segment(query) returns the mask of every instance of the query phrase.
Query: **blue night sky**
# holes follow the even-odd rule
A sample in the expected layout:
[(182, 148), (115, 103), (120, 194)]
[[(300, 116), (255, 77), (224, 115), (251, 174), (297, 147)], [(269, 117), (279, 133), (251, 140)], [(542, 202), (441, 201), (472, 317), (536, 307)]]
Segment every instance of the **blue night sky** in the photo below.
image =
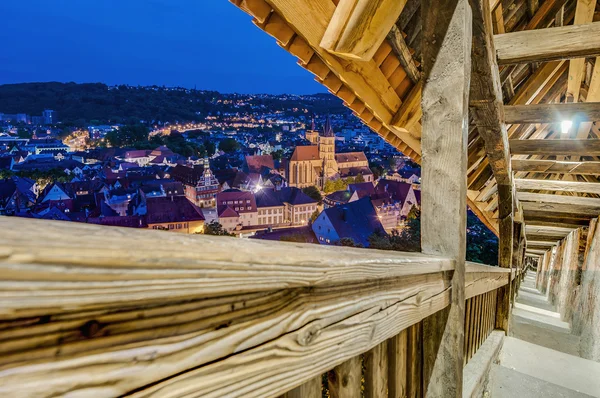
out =
[(0, 0), (0, 84), (49, 81), (102, 82), (108, 84), (155, 85), (194, 87), (225, 92), (256, 93), (291, 93), (302, 94), (326, 91), (314, 81), (312, 75), (296, 65), (296, 59), (279, 47), (272, 38), (253, 25), (250, 17), (226, 0)]

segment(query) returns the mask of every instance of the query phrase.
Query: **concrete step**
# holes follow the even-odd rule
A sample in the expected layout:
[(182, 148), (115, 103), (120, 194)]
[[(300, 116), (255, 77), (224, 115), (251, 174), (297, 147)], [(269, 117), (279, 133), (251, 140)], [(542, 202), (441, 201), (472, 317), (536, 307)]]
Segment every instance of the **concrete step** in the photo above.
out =
[(592, 396), (583, 393), (577, 392), (561, 386), (533, 377), (499, 365), (493, 365), (490, 374), (490, 385), (489, 389), (491, 398), (538, 398), (542, 397), (547, 398), (588, 398)]
[[(588, 360), (511, 337), (506, 337), (500, 357), (500, 364), (505, 368), (572, 391), (570, 396), (579, 397), (582, 395), (572, 395), (576, 393), (585, 394), (594, 397), (600, 397), (600, 363)], [(510, 386), (501, 383), (498, 388), (508, 391)], [(543, 386), (538, 382), (536, 388), (549, 388), (552, 386)], [(515, 397), (527, 396), (528, 395), (511, 395)], [(542, 397), (551, 395), (532, 395)], [(501, 371), (506, 377), (506, 372)], [(526, 386), (521, 387), (526, 391)]]

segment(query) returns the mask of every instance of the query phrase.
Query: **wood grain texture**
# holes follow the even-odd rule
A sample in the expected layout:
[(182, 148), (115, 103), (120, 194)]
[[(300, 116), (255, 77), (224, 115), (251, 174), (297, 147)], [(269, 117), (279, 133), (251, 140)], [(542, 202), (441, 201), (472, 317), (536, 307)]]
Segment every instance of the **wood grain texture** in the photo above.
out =
[(397, 335), (388, 340), (388, 398), (405, 398), (407, 395), (407, 378), (408, 372), (407, 368), (408, 352), (408, 330), (405, 329)]
[[(579, 102), (580, 91), (584, 70), (585, 58), (578, 58), (569, 60), (568, 85), (566, 97), (568, 102)], [(595, 8), (597, 0), (577, 0), (573, 25), (587, 24), (592, 22)]]
[(365, 390), (364, 394), (365, 398), (387, 398), (388, 382), (388, 355), (387, 340), (374, 347), (365, 354)]
[(552, 160), (530, 159), (513, 159), (511, 160), (513, 171), (517, 172), (519, 171), (540, 173), (557, 174), (568, 174), (591, 175), (600, 175), (600, 162), (596, 161), (564, 161)]
[[(345, 285), (332, 288), (314, 288), (278, 291), (262, 299), (243, 296), (226, 298), (189, 313), (181, 312), (189, 302), (169, 302), (151, 312), (152, 308), (122, 308), (116, 313), (101, 314), (71, 313), (68, 322), (47, 318), (26, 328), (21, 320), (16, 324), (4, 324), (0, 339), (12, 336), (13, 345), (4, 348), (12, 351), (1, 356), (0, 395), (18, 390), (22, 395), (53, 396), (84, 390), (99, 397), (121, 395), (133, 390), (141, 389), (135, 396), (166, 395), (184, 390), (202, 397), (240, 396), (247, 397), (277, 396), (353, 357), (368, 350), (432, 313), (446, 307), (450, 301), (450, 275), (437, 273), (357, 286)], [(55, 338), (46, 342), (47, 348), (40, 347), (39, 335), (46, 336), (53, 327)], [(59, 337), (67, 333), (66, 325), (75, 330), (79, 339)], [(116, 317), (130, 322), (110, 321)], [(56, 351), (57, 344), (62, 341), (60, 353)], [(166, 380), (143, 389), (159, 380)]]
[[(60, 222), (2, 217), (0, 221), (0, 250), (2, 257), (0, 264), (7, 293), (0, 298), (0, 318), (49, 315), (76, 310), (117, 307), (126, 302), (133, 304), (159, 304), (166, 299), (180, 300), (230, 294), (235, 294), (379, 279), (412, 274), (452, 269), (452, 261), (424, 255), (390, 256), (389, 252), (343, 250), (315, 245), (280, 244), (255, 240), (237, 240), (201, 235), (185, 236), (154, 231), (125, 229), (73, 223), (67, 228)], [(22, 230), (30, 231), (28, 240), (22, 240)], [(231, 250), (231, 244), (235, 244), (236, 250)]]
[(362, 361), (360, 356), (356, 356), (335, 367), (332, 371), (328, 372), (328, 385), (331, 398), (361, 398)]
[(533, 30), (527, 30), (497, 35), (493, 36), (500, 65), (530, 62), (538, 62), (555, 60), (596, 56), (600, 55), (600, 23), (591, 23), (587, 24)]
[(373, 56), (392, 28), (406, 4), (406, 0), (340, 0), (324, 34), (320, 44), (322, 48), (338, 56), (365, 61), (371, 60)]
[(560, 123), (565, 120), (577, 122), (596, 121), (600, 121), (600, 103), (596, 102), (586, 102), (584, 103), (568, 103), (558, 104), (550, 103), (542, 104), (520, 105), (505, 106), (504, 109), (505, 120), (507, 124), (525, 124), (548, 123)]
[(562, 203), (540, 202), (522, 202), (524, 211), (542, 211), (550, 213), (567, 213), (572, 212), (576, 214), (586, 215), (596, 217), (600, 214), (600, 206), (596, 204), (570, 204)]
[(518, 190), (533, 190), (556, 191), (563, 192), (586, 193), (600, 194), (600, 184), (596, 183), (588, 182), (571, 181), (549, 180), (527, 179), (515, 179), (515, 185)]
[(497, 183), (511, 185), (512, 177), (507, 129), (504, 123), (502, 90), (492, 35), (491, 11), (487, 0), (479, 0), (470, 2), (473, 13), (473, 40), (472, 63), (469, 102), (471, 115), (479, 133), (484, 140), (487, 155)]
[(320, 376), (318, 376), (313, 378), (292, 390), (284, 394), (284, 398), (321, 398), (322, 388), (322, 381)]
[[(428, 21), (423, 26), (423, 80), (422, 105), (423, 112), (422, 161), (423, 178), (422, 193), (422, 248), (425, 253), (444, 253), (457, 261), (452, 281), (452, 303), (447, 314), (441, 311), (423, 325), (424, 355), (423, 382), (428, 397), (462, 397), (462, 383), (464, 328), (464, 271), (466, 236), (466, 206), (467, 188), (466, 183), (468, 128), (468, 104), (471, 59), (472, 19), (470, 5), (464, 0), (433, 1), (425, 0), (421, 3), (423, 20)], [(443, 331), (440, 337), (438, 330)]]
[(420, 79), (421, 75), (419, 70), (414, 60), (411, 52), (404, 38), (402, 33), (396, 25), (394, 24), (388, 34), (387, 38), (399, 60), (407, 75), (413, 83), (417, 83)]

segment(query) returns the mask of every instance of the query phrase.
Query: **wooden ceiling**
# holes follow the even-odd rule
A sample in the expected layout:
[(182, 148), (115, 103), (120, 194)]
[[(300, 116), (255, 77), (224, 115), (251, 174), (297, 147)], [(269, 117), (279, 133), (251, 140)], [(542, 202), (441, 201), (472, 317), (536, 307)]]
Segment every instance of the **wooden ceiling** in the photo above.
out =
[[(491, 39), (486, 42), (485, 35), (474, 35), (473, 51), (481, 51), (485, 55), (476, 57), (472, 69), (470, 106), (472, 119), (468, 148), (468, 204), (472, 211), (497, 235), (499, 228), (498, 184), (511, 186), (515, 193), (516, 221), (523, 223), (531, 252), (549, 249), (571, 229), (588, 225), (590, 219), (600, 214), (600, 122), (600, 67), (600, 4), (594, 0), (471, 0), (472, 7), (485, 14), (482, 21), (474, 19), (474, 29), (489, 30)], [(421, 56), (423, 23), (420, 11), (421, 0), (229, 0), (252, 17), (255, 25), (275, 38), (279, 45), (298, 58), (298, 64), (315, 75), (315, 79), (340, 98), (362, 121), (395, 147), (417, 162), (421, 161)], [(568, 133), (563, 133), (564, 120), (573, 121)], [(491, 66), (498, 76), (479, 73)]]

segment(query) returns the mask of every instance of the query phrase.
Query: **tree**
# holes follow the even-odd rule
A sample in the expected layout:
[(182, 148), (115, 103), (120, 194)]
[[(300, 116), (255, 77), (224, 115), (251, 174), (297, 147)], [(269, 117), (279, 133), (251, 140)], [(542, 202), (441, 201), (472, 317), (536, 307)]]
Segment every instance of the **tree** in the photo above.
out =
[(355, 183), (361, 183), (365, 182), (365, 180), (362, 174), (359, 173), (355, 178)]
[(282, 236), (280, 237), (280, 241), (290, 242), (303, 243), (312, 243), (310, 239), (305, 235), (300, 233), (294, 233), (296, 234), (291, 234)]
[(467, 216), (467, 239), (466, 260), (491, 265), (498, 265), (498, 238), (469, 210)]
[(215, 143), (210, 140), (206, 139), (203, 144), (205, 148), (206, 152), (209, 157), (215, 154), (216, 150), (216, 146)]
[(22, 127), (19, 127), (17, 130), (17, 134), (19, 138), (27, 139), (32, 137), (32, 135), (30, 131)]
[(323, 198), (321, 193), (319, 189), (317, 187), (313, 186), (309, 186), (302, 189), (303, 193), (304, 193), (311, 198), (316, 201), (320, 203), (321, 203)]
[(347, 237), (342, 237), (338, 242), (339, 245), (341, 246), (348, 247), (352, 247), (363, 248), (364, 246), (360, 243), (355, 242), (354, 239)]
[(311, 214), (310, 218), (310, 222), (313, 223), (314, 223), (320, 214), (318, 209), (317, 209)]
[(348, 183), (342, 179), (341, 178), (337, 178), (339, 179), (334, 180), (334, 185), (335, 191), (346, 190), (348, 187)]
[(214, 220), (207, 224), (205, 224), (204, 233), (204, 234), (208, 235), (223, 236), (234, 236), (234, 234), (231, 234), (225, 230), (221, 224), (218, 221)]
[(231, 153), (236, 151), (240, 149), (240, 145), (235, 139), (231, 138), (224, 138), (219, 144), (219, 149), (226, 153)]
[(276, 160), (280, 161), (282, 159), (283, 155), (283, 150), (276, 150), (278, 151), (274, 151), (272, 154), (273, 159)]
[(139, 124), (135, 125), (126, 125), (119, 128), (120, 129), (115, 131), (109, 132), (106, 136), (106, 140), (114, 147), (118, 147), (133, 146), (137, 143), (144, 142), (148, 142), (148, 137), (149, 131), (147, 126)]

